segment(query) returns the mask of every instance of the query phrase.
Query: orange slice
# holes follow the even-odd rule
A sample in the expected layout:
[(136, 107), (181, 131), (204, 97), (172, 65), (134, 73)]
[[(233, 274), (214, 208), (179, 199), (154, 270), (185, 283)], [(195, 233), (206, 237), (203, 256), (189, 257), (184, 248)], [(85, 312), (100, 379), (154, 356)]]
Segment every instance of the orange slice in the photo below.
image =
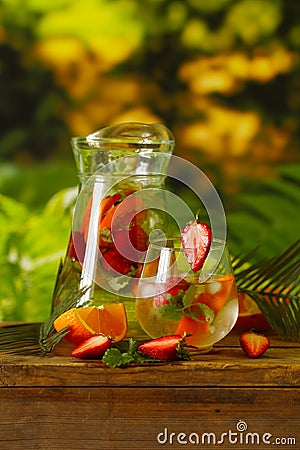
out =
[[(110, 196), (108, 196), (102, 199), (100, 204), (99, 213), (99, 224), (106, 215), (110, 212), (111, 208), (114, 209), (114, 204), (119, 201), (120, 201), (121, 197), (121, 193), (117, 193)], [(92, 203), (93, 197), (90, 197), (90, 198), (88, 202), (84, 213), (80, 230), (80, 231), (84, 236), (86, 242), (87, 240), (91, 211), (92, 207)]]
[(128, 327), (126, 311), (123, 303), (111, 303), (99, 307), (93, 306), (78, 308), (73, 308), (60, 315), (54, 322), (54, 326), (57, 332), (65, 327), (69, 326), (68, 332), (64, 338), (66, 341), (76, 346), (87, 339), (95, 335), (102, 334), (109, 337), (115, 342), (119, 342), (126, 337)]
[(176, 334), (183, 336), (186, 334), (191, 335), (185, 338), (188, 345), (196, 346), (201, 345), (203, 338), (207, 336), (209, 332), (210, 325), (207, 321), (203, 320), (196, 320), (190, 317), (183, 317), (180, 321), (178, 326), (176, 330)]
[(211, 308), (216, 315), (222, 308), (226, 300), (230, 298), (231, 294), (230, 292), (233, 286), (234, 279), (233, 275), (223, 275), (225, 276), (220, 276), (214, 281), (210, 282), (206, 284), (206, 291), (200, 294), (192, 303), (201, 303), (205, 304)]
[(254, 300), (246, 293), (238, 292), (239, 309), (239, 313), (237, 321), (235, 327), (241, 330), (247, 330), (254, 329), (262, 331), (270, 329), (270, 325), (264, 316), (262, 312)]

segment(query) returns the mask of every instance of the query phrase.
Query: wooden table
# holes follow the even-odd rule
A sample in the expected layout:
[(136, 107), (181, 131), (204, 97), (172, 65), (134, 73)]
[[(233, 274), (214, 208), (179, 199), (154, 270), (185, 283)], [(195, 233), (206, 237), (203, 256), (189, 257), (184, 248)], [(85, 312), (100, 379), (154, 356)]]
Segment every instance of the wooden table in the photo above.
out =
[(255, 360), (249, 359), (242, 351), (239, 346), (237, 333), (232, 333), (216, 346), (209, 355), (196, 355), (192, 362), (180, 362), (133, 365), (123, 368), (111, 369), (98, 361), (77, 360), (70, 356), (71, 345), (61, 343), (51, 355), (43, 357), (34, 356), (0, 355), (0, 401), (1, 408), (0, 449), (50, 449), (93, 449), (137, 449), (142, 450), (164, 448), (209, 448), (236, 449), (287, 448), (300, 449), (300, 343), (283, 342), (271, 335), (271, 347), (263, 357)]

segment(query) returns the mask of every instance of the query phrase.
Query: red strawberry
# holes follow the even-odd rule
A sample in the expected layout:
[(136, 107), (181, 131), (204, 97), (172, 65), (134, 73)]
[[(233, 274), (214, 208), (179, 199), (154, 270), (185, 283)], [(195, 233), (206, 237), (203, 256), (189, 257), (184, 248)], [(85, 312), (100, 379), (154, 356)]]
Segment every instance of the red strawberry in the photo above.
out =
[(85, 253), (86, 247), (84, 239), (84, 235), (80, 232), (74, 231), (71, 236), (70, 239), (68, 250), (68, 257), (69, 257), (78, 261), (83, 262)]
[(167, 290), (163, 293), (159, 294), (154, 297), (154, 303), (156, 307), (160, 307), (169, 303), (170, 296), (174, 297), (179, 295), (182, 291), (182, 293), (188, 289), (190, 285), (188, 282), (183, 279), (175, 277), (170, 277), (167, 281), (162, 287), (162, 289), (166, 289)]
[(262, 334), (260, 334), (250, 331), (248, 331), (241, 334), (239, 338), (240, 344), (243, 350), (248, 356), (252, 358), (256, 358), (262, 355), (268, 349), (270, 345), (270, 341), (268, 337)]
[(185, 226), (181, 234), (181, 241), (188, 261), (190, 265), (193, 272), (197, 272), (201, 269), (208, 254), (211, 245), (212, 237), (212, 233), (210, 228), (206, 223), (200, 222), (196, 219)]
[(101, 201), (99, 210), (100, 214), (99, 221), (100, 223), (104, 217), (108, 212), (117, 202), (121, 201), (121, 194), (119, 193), (117, 193), (110, 196), (107, 196)]
[(142, 252), (146, 251), (148, 247), (148, 236), (147, 234), (142, 227), (138, 225), (135, 225), (130, 228), (129, 233), (129, 237), (132, 244), (136, 249)]
[(137, 251), (143, 252), (147, 250), (148, 244), (148, 236), (146, 232), (138, 224), (128, 230), (124, 229), (117, 232), (114, 236), (114, 244), (117, 250), (129, 260), (139, 262), (139, 255)]
[(128, 273), (132, 271), (132, 262), (119, 253), (117, 250), (113, 249), (107, 249), (103, 254), (103, 260), (102, 264), (104, 269), (107, 271), (115, 270), (117, 272), (123, 275), (127, 275)]
[(89, 359), (102, 358), (107, 349), (111, 347), (111, 340), (107, 337), (103, 335), (96, 335), (91, 337), (84, 341), (71, 352), (71, 355), (78, 358)]
[(148, 341), (142, 344), (138, 347), (138, 351), (149, 357), (161, 360), (175, 360), (179, 358), (178, 352), (183, 340), (181, 335), (170, 335)]

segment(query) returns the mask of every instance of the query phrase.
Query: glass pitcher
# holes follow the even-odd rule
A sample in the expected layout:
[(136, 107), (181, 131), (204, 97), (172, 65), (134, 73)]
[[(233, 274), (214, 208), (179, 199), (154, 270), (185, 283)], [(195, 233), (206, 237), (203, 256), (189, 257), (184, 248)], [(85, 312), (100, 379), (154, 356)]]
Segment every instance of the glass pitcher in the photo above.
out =
[(143, 260), (149, 243), (150, 235), (162, 232), (168, 234), (169, 221), (165, 211), (164, 198), (164, 185), (168, 164), (175, 145), (173, 134), (162, 124), (146, 124), (133, 122), (114, 125), (100, 130), (83, 138), (77, 137), (72, 138), (71, 142), (80, 181), (78, 197), (74, 209), (72, 230), (65, 258), (60, 269), (55, 288), (52, 304), (52, 309), (71, 293), (83, 292), (75, 306), (100, 305), (121, 302), (125, 305), (128, 323), (127, 338), (131, 337), (138, 340), (147, 337), (135, 317), (135, 300), (138, 279), (142, 270)]

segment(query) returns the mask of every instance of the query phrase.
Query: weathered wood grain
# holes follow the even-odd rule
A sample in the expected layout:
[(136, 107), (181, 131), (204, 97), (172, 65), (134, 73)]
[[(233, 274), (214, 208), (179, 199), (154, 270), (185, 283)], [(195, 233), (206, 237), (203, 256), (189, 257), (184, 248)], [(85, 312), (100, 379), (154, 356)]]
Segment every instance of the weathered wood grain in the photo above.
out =
[[(207, 355), (194, 354), (192, 361), (128, 366), (124, 368), (112, 369), (98, 361), (81, 361), (70, 356), (71, 346), (63, 342), (51, 355), (44, 357), (0, 354), (0, 450), (36, 449), (115, 450), (173, 448), (203, 448), (218, 447), (223, 449), (242, 448), (260, 449), (277, 447), (300, 448), (300, 344), (281, 341), (271, 334), (271, 347), (263, 357), (255, 360), (249, 359), (238, 346), (238, 333), (231, 333)], [(286, 439), (282, 445), (275, 445), (275, 438)], [(261, 441), (268, 434), (271, 446)], [(248, 429), (241, 431), (237, 428), (242, 422)], [(255, 440), (246, 445), (242, 439)], [(237, 444), (228, 440), (241, 439)], [(197, 436), (200, 441), (196, 444)]]
[[(293, 343), (277, 346), (276, 337), (271, 347), (263, 357), (258, 359), (249, 359), (243, 352), (239, 345), (235, 334), (214, 348), (209, 354), (203, 355), (194, 354), (192, 361), (136, 365), (132, 364), (125, 368), (111, 369), (100, 361), (86, 361), (75, 359), (69, 355), (72, 348), (69, 344), (63, 343), (50, 355), (45, 357), (12, 355), (4, 355), (0, 353), (0, 386), (26, 387), (31, 386), (74, 386), (78, 387), (91, 386), (178, 386), (183, 379), (186, 386), (232, 386), (233, 382), (235, 386), (258, 386), (262, 387), (275, 386), (298, 386), (300, 382), (300, 348), (299, 343)], [(227, 345), (228, 340), (231, 345)]]
[[(218, 441), (224, 432), (231, 430), (239, 436), (246, 433), (237, 433), (237, 425), (241, 420), (246, 424), (248, 433), (258, 433), (260, 441), (265, 433), (270, 433), (273, 437), (290, 437), (299, 441), (300, 437), (299, 429), (300, 421), (299, 415), (300, 401), (299, 389), (290, 389), (276, 388), (272, 396), (269, 389), (217, 388), (117, 388), (53, 388), (4, 388), (0, 390), (1, 413), (0, 438), (0, 448), (9, 449), (29, 448), (34, 449), (114, 449), (154, 449), (164, 446), (158, 442), (159, 435), (161, 443), (168, 435), (168, 448), (183, 448), (170, 433), (185, 433), (188, 437), (192, 432), (202, 437), (203, 433), (214, 433)], [(230, 444), (227, 436), (221, 448), (243, 448)], [(249, 446), (253, 449), (261, 446)]]

